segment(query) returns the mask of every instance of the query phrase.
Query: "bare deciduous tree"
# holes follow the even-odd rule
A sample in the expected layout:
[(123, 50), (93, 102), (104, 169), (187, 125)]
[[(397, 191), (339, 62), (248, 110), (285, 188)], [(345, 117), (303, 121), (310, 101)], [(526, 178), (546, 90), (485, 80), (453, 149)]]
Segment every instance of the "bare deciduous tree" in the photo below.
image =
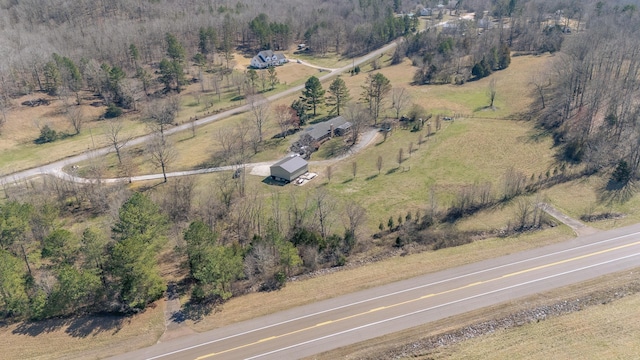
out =
[(152, 163), (161, 168), (164, 180), (164, 182), (167, 182), (167, 177), (166, 173), (167, 167), (177, 158), (177, 153), (171, 142), (159, 132), (156, 132), (147, 145), (148, 154)]
[(396, 119), (399, 119), (401, 115), (406, 109), (409, 105), (411, 101), (410, 95), (405, 88), (393, 88), (391, 91), (391, 102), (392, 100), (391, 108), (395, 111), (396, 115)]
[(289, 106), (282, 104), (275, 107), (274, 112), (277, 123), (281, 131), (282, 137), (286, 138), (290, 129), (292, 125), (292, 120), (295, 115), (295, 111)]
[(358, 162), (354, 161), (352, 163), (352, 174), (354, 178), (356, 177), (357, 173), (357, 163)]
[(220, 146), (222, 150), (220, 156), (222, 158), (227, 159), (231, 158), (234, 148), (234, 136), (229, 136), (228, 132), (223, 129), (219, 129), (215, 138)]
[(79, 134), (82, 128), (84, 122), (84, 118), (82, 108), (78, 106), (68, 106), (65, 111), (65, 115), (70, 124), (73, 128), (76, 134)]
[(503, 176), (504, 186), (504, 190), (503, 195), (504, 199), (510, 199), (516, 196), (521, 194), (524, 189), (524, 186), (526, 182), (526, 176), (522, 173), (516, 170), (512, 167), (509, 167), (505, 172)]
[(179, 99), (176, 95), (166, 99), (154, 101), (147, 106), (146, 113), (147, 118), (151, 120), (150, 125), (154, 131), (157, 131), (164, 139), (164, 134), (167, 128), (172, 125), (179, 111)]
[(383, 159), (381, 155), (379, 155), (376, 162), (376, 167), (378, 171), (378, 173), (379, 175), (382, 168), (383, 163)]
[(245, 84), (245, 76), (242, 74), (238, 74), (240, 73), (232, 72), (230, 76), (231, 81), (236, 90), (238, 94), (238, 96), (242, 96), (242, 91), (243, 87)]
[(198, 120), (196, 115), (190, 119), (190, 127), (192, 135), (192, 139), (193, 138), (196, 136), (196, 132), (197, 128), (196, 121)]
[(258, 142), (262, 142), (263, 138), (263, 128), (269, 117), (269, 107), (270, 103), (268, 101), (264, 96), (260, 95), (248, 95), (247, 98), (247, 102), (250, 107), (250, 111), (252, 118), (257, 134)]
[(353, 201), (348, 201), (345, 207), (345, 220), (345, 225), (350, 233), (356, 234), (359, 227), (363, 224), (366, 219), (366, 210), (362, 206), (358, 204)]
[(169, 182), (169, 186), (161, 201), (162, 206), (172, 221), (189, 221), (192, 210), (192, 204), (196, 182), (194, 177), (179, 177)]
[(490, 102), (489, 106), (492, 110), (494, 107), (494, 102), (496, 97), (497, 91), (496, 84), (496, 80), (497, 79), (493, 78), (489, 81), (487, 92)]
[(530, 84), (534, 86), (536, 92), (540, 99), (542, 109), (545, 109), (546, 107), (545, 97), (546, 93), (552, 84), (548, 76), (544, 75), (543, 73), (539, 73), (539, 74), (532, 76), (531, 81), (530, 79)]
[(289, 231), (293, 232), (299, 229), (306, 228), (312, 228), (317, 229), (312, 222), (313, 220), (312, 216), (314, 212), (312, 196), (308, 193), (305, 193), (303, 198), (301, 199), (292, 192), (290, 196), (289, 206), (286, 212), (288, 216)]
[(0, 113), (2, 116), (0, 119), (0, 129), (5, 122), (6, 124), (7, 116), (7, 111), (10, 109), (11, 105), (11, 100), (6, 91), (4, 91), (0, 90)]
[(315, 193), (313, 200), (315, 207), (315, 217), (318, 223), (319, 228), (322, 238), (326, 238), (328, 234), (334, 214), (335, 202), (330, 196), (326, 190), (322, 189), (318, 189)]
[(125, 147), (127, 143), (130, 139), (122, 136), (123, 124), (121, 119), (117, 118), (113, 119), (107, 120), (104, 129), (104, 134), (108, 141), (113, 147), (116, 152), (119, 164), (122, 164), (122, 155), (120, 150)]
[(351, 144), (352, 146), (356, 144), (358, 140), (361, 133), (366, 129), (369, 116), (368, 111), (361, 104), (355, 103), (349, 103), (345, 108), (343, 113), (346, 120), (348, 120), (351, 124)]
[(215, 93), (218, 97), (218, 101), (221, 101), (221, 90), (223, 77), (221, 73), (214, 73), (212, 77), (211, 78), (211, 84), (215, 92)]

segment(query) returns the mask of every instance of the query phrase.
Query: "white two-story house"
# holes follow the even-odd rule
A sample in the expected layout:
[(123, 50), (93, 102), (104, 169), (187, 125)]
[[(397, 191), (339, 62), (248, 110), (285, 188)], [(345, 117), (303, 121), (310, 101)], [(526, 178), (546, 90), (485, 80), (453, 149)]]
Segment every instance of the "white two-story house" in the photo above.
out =
[(276, 66), (281, 65), (288, 62), (284, 54), (280, 53), (276, 53), (270, 50), (259, 51), (258, 55), (254, 56), (251, 61), (250, 65), (254, 68), (262, 69), (266, 68), (270, 66)]

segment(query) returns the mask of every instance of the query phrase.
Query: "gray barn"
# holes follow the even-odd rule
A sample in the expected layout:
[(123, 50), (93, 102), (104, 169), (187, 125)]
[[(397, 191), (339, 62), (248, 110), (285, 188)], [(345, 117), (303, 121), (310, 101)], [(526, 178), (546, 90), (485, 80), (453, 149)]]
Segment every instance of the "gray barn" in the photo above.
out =
[(308, 164), (306, 160), (299, 156), (293, 156), (287, 157), (277, 162), (270, 167), (270, 172), (272, 180), (282, 181), (287, 183), (292, 181), (309, 171), (308, 170)]

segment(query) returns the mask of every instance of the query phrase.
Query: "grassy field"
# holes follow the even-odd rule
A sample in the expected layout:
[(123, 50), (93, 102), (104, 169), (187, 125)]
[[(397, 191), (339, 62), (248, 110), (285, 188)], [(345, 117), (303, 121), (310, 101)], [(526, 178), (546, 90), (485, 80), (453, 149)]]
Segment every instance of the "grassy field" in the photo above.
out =
[(550, 199), (559, 209), (576, 218), (586, 214), (592, 214), (615, 213), (622, 214), (622, 218), (603, 220), (589, 223), (590, 226), (601, 229), (610, 229), (640, 222), (640, 197), (637, 193), (637, 189), (632, 184), (632, 188), (619, 192), (612, 192), (603, 190), (609, 178), (606, 174), (598, 176), (593, 176), (586, 179), (581, 179), (564, 184), (559, 185), (544, 191), (545, 197)]
[[(105, 108), (102, 104), (91, 105), (100, 100), (88, 92), (83, 94), (82, 114), (85, 120), (81, 133), (47, 144), (37, 145), (33, 142), (39, 135), (41, 126), (48, 125), (59, 133), (73, 134), (74, 131), (64, 115), (65, 99), (54, 97), (41, 93), (36, 93), (13, 100), (14, 105), (7, 115), (7, 120), (0, 133), (0, 162), (1, 174), (6, 174), (45, 164), (95, 148), (109, 146), (104, 133), (105, 122), (99, 118), (104, 114)], [(221, 81), (223, 92), (219, 98), (213, 91), (209, 75), (205, 73), (204, 93), (200, 83), (191, 84), (183, 88), (180, 96), (181, 108), (175, 122), (184, 123), (195, 117), (201, 118), (207, 115), (241, 105), (244, 102), (234, 99), (239, 95), (228, 79)], [(266, 97), (291, 87), (302, 84), (310, 76), (319, 74), (318, 70), (292, 62), (277, 68), (277, 75), (280, 82), (275, 89), (265, 92)], [(142, 135), (150, 131), (141, 119), (142, 111), (131, 111), (123, 116), (125, 126), (122, 136), (133, 137)], [(45, 98), (51, 101), (50, 105), (34, 107), (20, 105), (23, 101)], [(250, 60), (236, 54), (236, 72), (244, 72)], [(111, 167), (115, 162), (115, 157), (108, 159), (107, 163)], [(146, 105), (143, 101), (138, 104), (139, 110), (143, 110)], [(142, 166), (141, 171), (152, 171)], [(192, 164), (185, 160), (186, 167)], [(335, 57), (326, 57), (335, 61)], [(256, 84), (260, 90), (262, 84)], [(116, 175), (108, 171), (107, 174)]]
[(0, 346), (2, 350), (1, 359), (93, 359), (102, 358), (133, 350), (138, 348), (155, 344), (164, 331), (164, 323), (163, 304), (161, 300), (156, 308), (151, 308), (139, 315), (130, 318), (108, 317), (83, 317), (68, 319), (57, 319), (34, 323), (23, 323), (6, 326), (0, 326)]
[[(413, 101), (436, 114), (466, 113), (473, 117), (443, 123), (442, 129), (427, 139), (425, 128), (420, 132), (398, 129), (383, 142), (381, 136), (369, 149), (332, 166), (332, 180), (326, 179), (326, 165), (312, 165), (310, 170), (320, 174), (319, 178), (307, 185), (304, 189), (324, 187), (337, 197), (349, 194), (349, 198), (363, 205), (369, 212), (369, 229), (373, 230), (390, 216), (406, 215), (398, 212), (423, 208), (429, 199), (430, 189), (434, 189), (441, 207), (449, 206), (453, 195), (460, 189), (475, 182), (493, 182), (494, 193), (500, 191), (503, 172), (510, 166), (527, 175), (543, 173), (554, 167), (553, 150), (549, 138), (538, 139), (531, 123), (495, 119), (501, 117), (492, 111), (480, 111), (481, 119), (472, 111), (486, 96), (486, 85), (479, 81), (462, 86), (410, 87), (412, 68), (408, 61), (397, 66), (383, 67), (380, 71), (392, 80), (392, 85), (406, 87), (412, 95)], [(220, 148), (218, 137), (241, 122), (251, 121), (246, 113), (198, 128), (195, 138), (188, 132), (172, 135), (178, 155), (168, 171), (186, 170), (217, 165), (222, 162), (214, 156)], [(283, 156), (294, 137), (268, 140), (260, 153), (251, 156), (247, 161), (254, 162), (274, 160)], [(514, 60), (512, 67), (500, 73), (504, 78), (511, 77), (521, 82), (527, 76), (517, 73), (544, 60), (544, 57), (519, 57)], [(504, 82), (503, 92), (512, 96), (506, 103), (526, 106), (526, 91), (516, 91), (517, 86)], [(144, 156), (133, 156), (133, 163), (138, 175), (159, 172)], [(358, 97), (367, 74), (355, 76), (343, 76), (354, 98)], [(510, 211), (494, 211), (495, 221), (484, 226), (500, 227), (507, 223)], [(107, 157), (111, 177), (117, 175), (117, 160), (113, 154)], [(273, 121), (266, 124), (264, 132), (267, 139), (279, 131)], [(261, 183), (263, 191), (296, 192), (292, 187), (273, 188)], [(289, 104), (299, 95), (293, 95), (274, 104)], [(380, 155), (383, 159), (383, 165), (379, 174), (375, 164)], [(398, 163), (398, 153), (402, 147), (404, 155), (402, 164)], [(143, 154), (143, 147), (128, 150), (134, 154)], [(312, 156), (311, 161), (324, 159), (321, 152)], [(357, 175), (353, 177), (352, 162), (357, 164)], [(421, 92), (429, 90), (435, 96), (424, 96)], [(417, 144), (420, 134), (426, 140), (421, 144)], [(413, 150), (409, 157), (409, 143), (413, 143)], [(327, 110), (323, 108), (318, 116), (324, 116)], [(382, 66), (389, 61), (382, 57)]]
[[(388, 56), (382, 56), (380, 71), (391, 80), (394, 87), (406, 87), (415, 102), (434, 114), (464, 114), (468, 116), (444, 122), (442, 128), (420, 145), (417, 132), (397, 128), (384, 142), (380, 134), (368, 149), (332, 166), (332, 180), (326, 178), (326, 164), (312, 165), (310, 170), (319, 173), (319, 177), (303, 187), (289, 186), (280, 187), (267, 185), (262, 177), (249, 176), (247, 180), (248, 192), (259, 193), (267, 210), (272, 193), (279, 192), (286, 203), (291, 193), (302, 197), (313, 193), (315, 189), (326, 189), (337, 199), (349, 199), (360, 203), (368, 211), (367, 234), (374, 232), (379, 223), (426, 207), (433, 188), (440, 208), (448, 206), (457, 191), (476, 182), (492, 182), (495, 195), (499, 193), (503, 174), (508, 167), (513, 167), (527, 176), (543, 173), (557, 166), (550, 138), (539, 137), (532, 123), (505, 119), (526, 108), (530, 100), (528, 81), (531, 71), (548, 60), (548, 56), (514, 58), (509, 68), (491, 76), (497, 80), (498, 92), (495, 111), (484, 109), (488, 103), (487, 90), (489, 78), (463, 85), (410, 86), (413, 69), (408, 61), (396, 66), (388, 66)], [(380, 262), (304, 281), (290, 283), (280, 292), (256, 293), (232, 299), (216, 313), (190, 325), (196, 330), (201, 331), (272, 312), (418, 275), (568, 239), (573, 236), (568, 228), (561, 226), (539, 232), (503, 239), (489, 239), (455, 248), (401, 257), (396, 256)], [(631, 214), (622, 220), (598, 223), (596, 227), (605, 228), (638, 221), (640, 201), (636, 195), (623, 202), (605, 202), (597, 196), (600, 180), (592, 178), (547, 189), (541, 194), (545, 199), (576, 218), (590, 209), (597, 211), (618, 211)], [(217, 138), (239, 123), (249, 121), (246, 115), (239, 115), (199, 128), (194, 138), (189, 131), (171, 136), (180, 155), (168, 171), (198, 168), (219, 162), (214, 157), (219, 148)], [(513, 216), (513, 203), (480, 213), (457, 224), (461, 230), (489, 230), (503, 227)], [(150, 311), (115, 334), (125, 334), (124, 330), (143, 333), (138, 346), (154, 342), (161, 332), (158, 318)], [(59, 342), (69, 341), (68, 354), (87, 350), (90, 344), (68, 334), (67, 326), (59, 326), (42, 334), (44, 341)], [(202, 111), (203, 98), (198, 105), (195, 84), (184, 91), (180, 122)], [(285, 154), (290, 139), (282, 140), (268, 140), (265, 150), (252, 157), (250, 161), (274, 160)], [(4, 327), (0, 343), (15, 344), (19, 350), (32, 346), (36, 338), (15, 333), (14, 327)], [(81, 151), (90, 137), (83, 143), (58, 142), (38, 149), (59, 155), (71, 151)], [(211, 174), (198, 177), (199, 190), (198, 200), (215, 186), (216, 179), (230, 174)], [(355, 100), (359, 97), (366, 73), (355, 76), (343, 76)], [(138, 156), (133, 159), (137, 174), (157, 172), (144, 156)], [(289, 84), (305, 81), (309, 68), (299, 68), (295, 65), (281, 70), (296, 69), (299, 73), (287, 73)], [(19, 166), (47, 159), (41, 154), (30, 154), (26, 145), (21, 151), (30, 155)], [(115, 155), (111, 155), (105, 160), (110, 174), (117, 174)], [(265, 127), (265, 139), (279, 131), (272, 121)], [(289, 105), (298, 94), (273, 103)], [(379, 156), (384, 159), (381, 171), (376, 170), (376, 162)], [(144, 126), (132, 121), (132, 132), (139, 131)], [(404, 156), (402, 163), (397, 162), (399, 149), (403, 149)], [(122, 349), (128, 349), (126, 340), (113, 337), (115, 342), (123, 341)], [(334, 219), (336, 232), (342, 227), (340, 219)], [(105, 345), (110, 334), (105, 331), (94, 337), (104, 336)], [(357, 175), (352, 174), (352, 162), (357, 163)], [(45, 351), (32, 355), (47, 358)], [(408, 147), (411, 142), (415, 151), (409, 154)], [(364, 242), (373, 242), (368, 235)], [(3, 150), (1, 156), (11, 157)], [(324, 108), (319, 116), (327, 115)], [(140, 153), (141, 148), (129, 150)], [(371, 67), (363, 66), (363, 72)]]
[(421, 358), (426, 359), (449, 359), (453, 358), (476, 359), (562, 359), (629, 359), (637, 357), (640, 352), (640, 343), (637, 338), (640, 331), (640, 321), (629, 321), (630, 317), (637, 320), (640, 315), (640, 295), (636, 294), (603, 306), (594, 306), (582, 311), (547, 320), (542, 322), (502, 331), (458, 344)]

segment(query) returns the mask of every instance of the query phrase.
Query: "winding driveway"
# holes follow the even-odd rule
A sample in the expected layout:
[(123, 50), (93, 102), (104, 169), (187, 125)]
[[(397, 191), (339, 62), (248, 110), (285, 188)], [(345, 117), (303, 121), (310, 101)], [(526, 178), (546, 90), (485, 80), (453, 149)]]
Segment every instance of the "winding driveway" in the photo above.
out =
[[(170, 172), (165, 175), (168, 177), (177, 177), (195, 175), (234, 170), (242, 167), (251, 168), (262, 166), (269, 166), (280, 159), (277, 159), (272, 161), (232, 165), (194, 170)], [(356, 154), (372, 143), (378, 133), (377, 129), (370, 129), (363, 134), (360, 140), (357, 144), (350, 148), (348, 152), (340, 156), (333, 159), (317, 161), (311, 161), (309, 165), (328, 165), (345, 159)], [(161, 172), (156, 174), (152, 174), (127, 177), (100, 179), (99, 181), (103, 183), (133, 182), (163, 179), (164, 176)], [(72, 182), (89, 184), (98, 181), (95, 179), (85, 178), (73, 175), (66, 172), (61, 168), (53, 168), (47, 174)]]
[[(103, 147), (40, 166), (6, 175), (0, 177), (0, 183), (4, 184), (16, 182), (26, 179), (42, 175), (51, 175), (79, 182), (88, 182), (92, 180), (77, 177), (63, 172), (64, 167), (68, 166), (100, 156), (103, 156), (113, 151), (113, 147)], [(334, 69), (318, 78), (323, 82), (332, 78), (350, 69), (355, 65), (359, 65), (372, 59), (396, 47), (398, 43), (395, 41), (365, 55), (355, 60), (352, 64), (344, 66), (338, 69)], [(206, 117), (194, 122), (197, 127), (227, 118), (231, 116), (249, 111), (251, 105), (244, 105), (239, 107)], [(268, 97), (263, 101), (271, 102), (301, 91), (305, 85), (299, 85)], [(219, 171), (230, 170), (234, 167), (224, 167), (219, 168), (196, 170), (193, 172), (182, 172), (172, 173), (172, 176), (189, 175)], [(130, 140), (125, 147), (132, 147), (147, 142), (152, 138), (152, 134), (150, 134)], [(192, 125), (190, 122), (165, 131), (168, 135), (191, 129)], [(157, 174), (131, 177), (131, 181), (139, 181), (152, 179), (156, 178)], [(122, 181), (122, 179), (110, 179), (110, 181)]]

